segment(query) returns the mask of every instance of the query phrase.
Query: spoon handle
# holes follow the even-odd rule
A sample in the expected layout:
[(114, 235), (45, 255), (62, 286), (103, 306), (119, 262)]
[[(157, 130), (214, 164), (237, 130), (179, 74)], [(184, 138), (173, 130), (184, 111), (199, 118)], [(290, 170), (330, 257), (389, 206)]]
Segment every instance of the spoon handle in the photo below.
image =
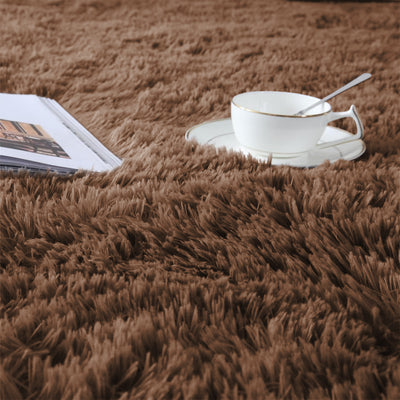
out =
[(371, 77), (371, 73), (363, 73), (363, 74), (359, 76), (334, 92), (328, 95), (322, 99), (308, 107), (296, 113), (295, 115), (302, 115), (306, 112), (315, 107), (329, 100), (334, 97), (351, 88), (363, 82)]

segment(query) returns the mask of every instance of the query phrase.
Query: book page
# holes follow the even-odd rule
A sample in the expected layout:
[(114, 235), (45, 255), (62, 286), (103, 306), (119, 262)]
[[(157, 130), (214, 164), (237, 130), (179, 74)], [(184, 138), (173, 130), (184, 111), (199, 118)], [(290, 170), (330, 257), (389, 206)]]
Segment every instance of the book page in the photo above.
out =
[(49, 165), (60, 166), (73, 169), (80, 169), (102, 171), (110, 169), (108, 165), (96, 154), (72, 133), (64, 123), (43, 104), (37, 96), (30, 95), (0, 94), (0, 158), (3, 156), (27, 160)]

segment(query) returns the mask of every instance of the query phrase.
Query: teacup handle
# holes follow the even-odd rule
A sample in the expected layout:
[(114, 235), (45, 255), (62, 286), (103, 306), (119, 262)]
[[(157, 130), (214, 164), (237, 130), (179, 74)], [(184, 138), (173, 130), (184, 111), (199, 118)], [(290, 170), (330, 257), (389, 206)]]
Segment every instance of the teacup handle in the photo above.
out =
[(329, 116), (328, 123), (336, 120), (349, 117), (353, 119), (356, 123), (357, 131), (352, 137), (353, 138), (348, 138), (335, 141), (332, 141), (325, 143), (318, 144), (317, 147), (321, 148), (333, 146), (337, 144), (346, 143), (355, 140), (362, 139), (364, 136), (364, 129), (363, 125), (354, 105), (351, 105), (350, 110), (343, 112), (332, 112)]

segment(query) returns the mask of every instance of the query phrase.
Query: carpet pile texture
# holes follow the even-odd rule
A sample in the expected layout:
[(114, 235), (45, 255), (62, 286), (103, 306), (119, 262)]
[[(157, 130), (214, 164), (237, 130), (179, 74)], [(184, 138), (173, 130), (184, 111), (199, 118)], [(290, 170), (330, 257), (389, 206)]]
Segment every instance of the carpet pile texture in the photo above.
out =
[[(0, 399), (359, 399), (400, 398), (400, 67), (400, 4), (360, 2), (293, 2), (281, 0), (199, 0), (0, 0), (0, 92), (32, 93), (56, 99), (125, 163), (109, 173), (79, 172), (72, 176), (0, 172)], [(291, 91), (322, 97), (364, 72), (373, 73), (373, 79), (331, 101), (334, 110), (343, 111), (355, 103), (365, 126), (366, 153), (357, 160), (327, 163), (311, 169), (273, 166), (242, 155), (184, 141), (185, 130), (207, 120), (229, 117), (231, 97), (249, 89)], [(340, 127), (354, 131), (353, 123), (346, 120)]]

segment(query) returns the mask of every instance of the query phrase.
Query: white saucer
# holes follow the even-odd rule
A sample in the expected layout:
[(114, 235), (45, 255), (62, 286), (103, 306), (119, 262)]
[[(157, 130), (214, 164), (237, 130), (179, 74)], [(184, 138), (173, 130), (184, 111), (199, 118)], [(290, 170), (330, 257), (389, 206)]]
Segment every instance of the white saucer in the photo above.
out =
[[(354, 140), (352, 134), (344, 130), (334, 127), (328, 126), (325, 131), (319, 143), (326, 143), (327, 148), (315, 148), (307, 152), (299, 153), (296, 155), (285, 156), (272, 154), (272, 165), (288, 165), (298, 167), (315, 167), (327, 161), (334, 162), (338, 160), (352, 160), (357, 158), (365, 152), (366, 148), (365, 144), (361, 139)], [(212, 145), (217, 148), (224, 148), (242, 153), (246, 155), (250, 155), (260, 161), (268, 162), (270, 153), (254, 152), (240, 145), (234, 134), (231, 120), (231, 118), (212, 121), (208, 121), (190, 128), (185, 135), (186, 140), (194, 140), (200, 144), (208, 145)], [(349, 141), (338, 145), (329, 146), (329, 142), (349, 138)]]

